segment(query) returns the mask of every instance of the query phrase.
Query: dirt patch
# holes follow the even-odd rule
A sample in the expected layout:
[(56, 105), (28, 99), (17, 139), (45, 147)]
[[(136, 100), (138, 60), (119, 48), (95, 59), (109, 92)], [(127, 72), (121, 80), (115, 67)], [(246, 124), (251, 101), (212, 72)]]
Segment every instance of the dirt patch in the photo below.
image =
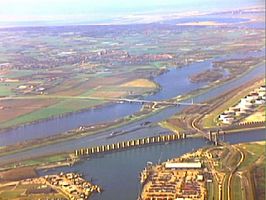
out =
[(24, 167), (22, 168), (12, 169), (7, 171), (1, 172), (0, 173), (0, 181), (16, 181), (30, 178), (34, 178), (37, 177), (37, 174), (34, 168), (30, 167)]
[(147, 79), (138, 79), (122, 84), (121, 87), (135, 87), (150, 88), (155, 88), (156, 86), (157, 85), (153, 82)]
[(40, 109), (43, 108), (47, 107), (56, 103), (58, 101), (54, 99), (53, 100), (49, 99), (26, 99), (22, 100), (18, 99), (20, 100), (11, 100), (1, 101), (1, 106), (4, 108), (0, 110), (0, 123), (3, 122), (13, 119), (22, 115), (24, 115)]
[(89, 96), (94, 97), (98, 97), (99, 99), (112, 98), (117, 98), (125, 96), (127, 93), (124, 91), (97, 91), (95, 92), (91, 95)]

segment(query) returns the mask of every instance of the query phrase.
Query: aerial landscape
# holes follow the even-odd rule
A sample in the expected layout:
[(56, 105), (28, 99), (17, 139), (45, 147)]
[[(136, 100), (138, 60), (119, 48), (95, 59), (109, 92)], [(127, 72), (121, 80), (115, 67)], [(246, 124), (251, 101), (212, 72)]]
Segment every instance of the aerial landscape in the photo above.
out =
[(266, 146), (265, 119), (266, 86), (265, 81), (265, 2), (258, 0), (219, 1), (203, 0), (189, 0), (141, 1), (101, 0), (94, 2), (83, 0), (12, 0), (8, 2), (0, 1), (0, 200), (48, 200), (87, 200), (265, 200), (265, 150)]

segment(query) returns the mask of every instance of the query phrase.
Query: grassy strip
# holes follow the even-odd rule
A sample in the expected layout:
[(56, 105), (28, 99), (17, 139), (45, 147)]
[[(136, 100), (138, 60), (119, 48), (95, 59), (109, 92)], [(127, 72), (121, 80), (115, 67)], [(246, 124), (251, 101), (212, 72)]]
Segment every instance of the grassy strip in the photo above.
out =
[(241, 147), (245, 153), (245, 159), (241, 164), (239, 167), (239, 170), (243, 170), (250, 166), (251, 165), (261, 156), (265, 154), (265, 145), (266, 143), (264, 141), (264, 145), (260, 144), (256, 144), (250, 143), (246, 144), (242, 144)]
[(175, 133), (179, 133), (183, 131), (183, 129), (172, 124), (167, 122), (168, 121), (164, 121), (160, 122), (157, 124), (163, 128), (170, 130)]
[(67, 141), (69, 141), (73, 139), (77, 139), (91, 135), (96, 134), (99, 132), (111, 130), (119, 127), (122, 126), (138, 121), (150, 116), (151, 116), (161, 111), (161, 110), (165, 108), (163, 107), (160, 108), (154, 111), (144, 115), (131, 117), (127, 116), (123, 119), (125, 119), (122, 123), (116, 124), (112, 126), (112, 125), (103, 129), (94, 131), (92, 132), (80, 133), (79, 135), (78, 133), (67, 137), (61, 138), (54, 138), (50, 140), (42, 142), (41, 144), (33, 145), (27, 145), (26, 147), (20, 148), (15, 148), (15, 150), (11, 150), (7, 152), (4, 152), (0, 153), (0, 156), (4, 156), (17, 153), (20, 152), (30, 150), (32, 149), (50, 145), (53, 144), (62, 142)]
[[(66, 161), (67, 158), (69, 158), (69, 154), (63, 153), (61, 154), (53, 155), (40, 157), (22, 161), (20, 162), (20, 166), (35, 166), (46, 165), (54, 163)], [(14, 166), (13, 164), (9, 164), (4, 167), (6, 168), (13, 168)]]
[(256, 82), (255, 84), (240, 91), (233, 97), (229, 99), (223, 105), (218, 107), (211, 112), (211, 113), (207, 115), (203, 118), (202, 123), (204, 128), (209, 128), (216, 127), (218, 122), (217, 120), (218, 116), (222, 113), (227, 109), (232, 106), (236, 105), (241, 99), (242, 98), (247, 95), (253, 90), (259, 86), (258, 82), (257, 84)]
[(235, 175), (234, 175), (232, 179), (231, 188), (231, 194), (232, 199), (242, 200), (242, 195), (241, 182), (239, 176)]
[(79, 111), (83, 109), (86, 109), (90, 107), (97, 106), (104, 103), (104, 101), (100, 100), (80, 100), (74, 99), (76, 100), (65, 100), (60, 102), (56, 104), (33, 112), (28, 114), (23, 115), (14, 119), (1, 124), (1, 128), (7, 128), (12, 126), (16, 126), (20, 124), (24, 124), (47, 119), (54, 117)]

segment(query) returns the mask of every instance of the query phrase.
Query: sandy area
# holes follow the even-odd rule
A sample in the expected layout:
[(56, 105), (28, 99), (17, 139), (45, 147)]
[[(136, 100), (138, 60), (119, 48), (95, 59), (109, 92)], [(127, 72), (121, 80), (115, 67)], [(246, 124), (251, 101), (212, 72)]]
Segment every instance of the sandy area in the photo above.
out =
[(265, 112), (263, 111), (258, 111), (254, 113), (243, 120), (243, 122), (254, 122), (261, 121), (265, 121)]
[(150, 88), (156, 88), (156, 84), (153, 82), (147, 79), (138, 79), (122, 84), (121, 87), (135, 87)]

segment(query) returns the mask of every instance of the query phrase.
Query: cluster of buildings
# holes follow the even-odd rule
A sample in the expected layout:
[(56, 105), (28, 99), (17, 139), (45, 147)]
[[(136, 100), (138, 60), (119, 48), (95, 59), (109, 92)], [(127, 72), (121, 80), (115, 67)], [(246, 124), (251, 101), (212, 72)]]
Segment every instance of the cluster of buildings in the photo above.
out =
[(30, 85), (24, 84), (26, 85), (19, 85), (16, 89), (17, 92), (25, 94), (31, 93), (40, 94), (44, 94), (44, 93), (46, 89), (45, 87), (37, 87), (34, 85)]
[(74, 200), (84, 200), (88, 199), (90, 195), (94, 192), (101, 192), (101, 190), (99, 186), (95, 185), (93, 185), (89, 182), (85, 180), (78, 174), (73, 173), (69, 173), (63, 174), (65, 173), (61, 173), (57, 175), (48, 175), (44, 176), (44, 178), (47, 184), (48, 184), (53, 188), (58, 191), (60, 191), (66, 195), (67, 195), (69, 199)]
[(108, 63), (112, 65), (111, 63), (117, 63), (129, 65), (134, 64), (146, 64), (150, 62), (159, 61), (165, 61), (174, 59), (174, 55), (172, 54), (165, 53), (153, 54), (131, 55), (130, 55), (128, 51), (124, 50), (110, 49), (104, 49), (100, 51), (99, 50), (96, 57), (95, 55), (90, 58), (91, 60), (103, 62)]
[(239, 120), (255, 111), (256, 107), (260, 106), (258, 105), (263, 105), (265, 104), (266, 96), (266, 89), (265, 85), (262, 86), (253, 91), (249, 94), (241, 99), (235, 106), (231, 107), (227, 110), (220, 114), (218, 119), (224, 124), (232, 124), (239, 121)]
[(146, 178), (146, 182), (144, 178), (144, 183), (141, 195), (139, 199), (142, 200), (204, 200), (206, 197), (206, 191), (203, 174), (202, 165), (200, 162), (177, 162), (173, 160), (162, 164), (163, 165), (153, 166), (149, 169), (144, 170), (141, 175)]

